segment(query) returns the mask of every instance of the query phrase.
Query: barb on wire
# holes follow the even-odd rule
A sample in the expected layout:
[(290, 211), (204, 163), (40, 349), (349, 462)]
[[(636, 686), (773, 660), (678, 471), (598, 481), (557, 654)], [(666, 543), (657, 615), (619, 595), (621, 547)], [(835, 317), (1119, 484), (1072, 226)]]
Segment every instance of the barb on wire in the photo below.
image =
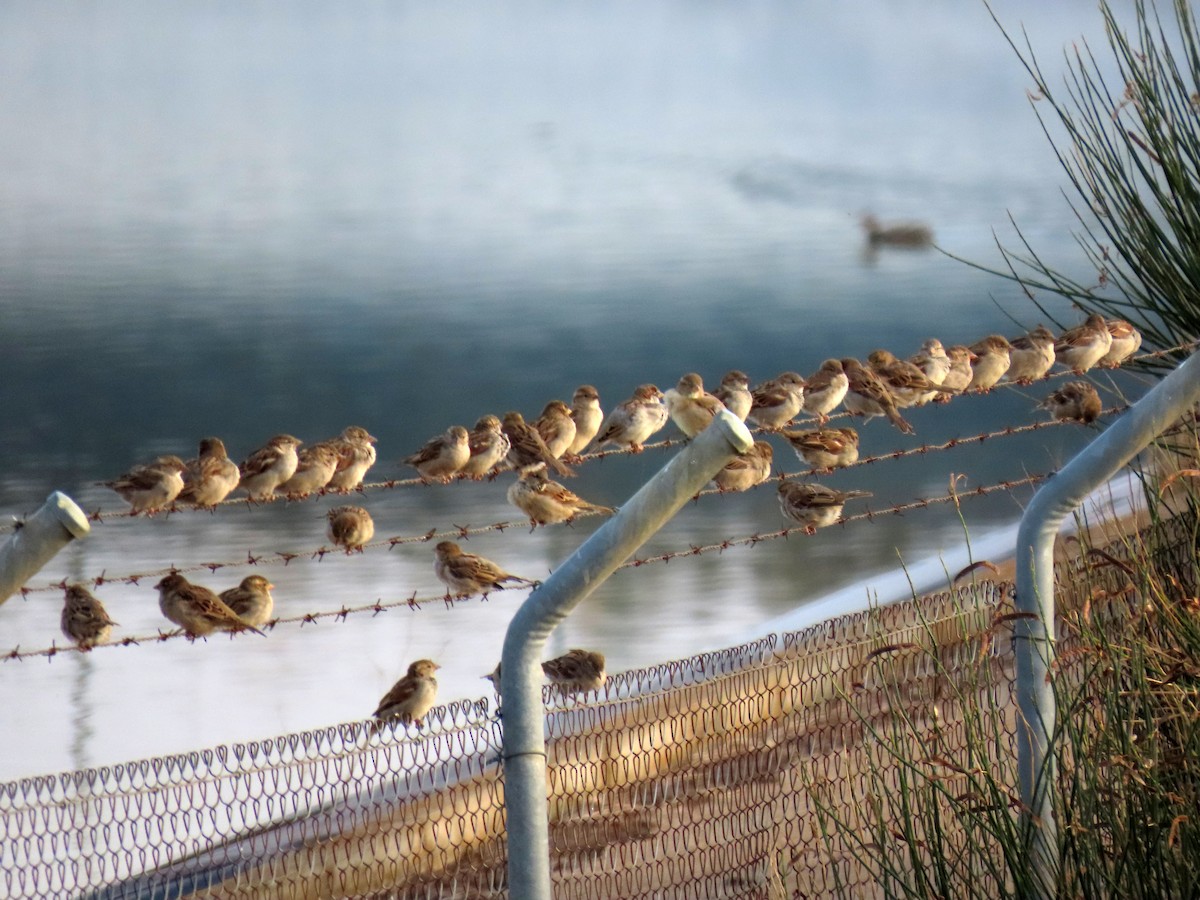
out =
[[(369, 613), (373, 616), (392, 609), (405, 608), (415, 611), (423, 610), (426, 604), (445, 603), (448, 607), (460, 602), (443, 595), (419, 597), (415, 593), (407, 598), (391, 601), (377, 600), (373, 603), (313, 612), (275, 619), (264, 626), (272, 630), (279, 625), (296, 624), (301, 627), (324, 620), (344, 622), (352, 615)], [(882, 517), (992, 494), (1038, 483), (1054, 475), (1052, 471), (1015, 480), (1009, 480), (968, 490), (957, 490), (943, 496), (924, 498), (843, 518), (839, 523), (845, 525), (865, 520), (872, 521)], [(720, 553), (735, 547), (753, 546), (766, 541), (789, 537), (794, 534), (807, 535), (802, 527), (797, 526), (766, 533), (759, 533), (739, 538), (729, 538), (710, 545), (691, 545), (686, 549), (628, 561), (619, 568), (635, 568), (654, 563), (667, 563), (675, 558), (700, 556), (712, 552)], [(0, 654), (0, 662), (23, 660), (33, 657), (51, 657), (68, 652), (82, 652), (73, 646), (52, 646), (24, 652), (18, 647)], [(129, 637), (96, 646), (112, 648), (157, 643), (187, 637), (181, 632), (160, 632), (156, 634), (137, 637)], [(514, 590), (528, 588), (508, 588)]]

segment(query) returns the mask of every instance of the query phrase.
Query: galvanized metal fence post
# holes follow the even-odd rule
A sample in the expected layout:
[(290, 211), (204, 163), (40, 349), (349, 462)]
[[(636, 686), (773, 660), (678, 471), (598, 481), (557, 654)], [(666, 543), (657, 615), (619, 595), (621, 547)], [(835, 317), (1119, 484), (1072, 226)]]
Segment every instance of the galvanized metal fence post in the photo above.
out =
[(1017, 619), (1013, 630), (1018, 714), (1018, 766), (1024, 824), (1038, 891), (1033, 896), (1053, 897), (1058, 866), (1057, 827), (1054, 817), (1055, 760), (1049, 748), (1056, 720), (1056, 703), (1051, 679), (1055, 654), (1054, 542), (1064, 519), (1168, 427), (1200, 402), (1200, 354), (1194, 355), (1172, 372), (1064, 467), (1037, 492), (1022, 517), (1017, 536), (1016, 610), (1031, 615)]
[(752, 435), (740, 420), (724, 411), (645, 485), (561, 565), (524, 603), (508, 627), (502, 654), (501, 683), (503, 735), (504, 787), (508, 852), (508, 893), (515, 900), (551, 900), (546, 763), (540, 661), (544, 644), (554, 628), (646, 540), (660, 528), (714, 476), (732, 457), (753, 447)]
[(85, 537), (90, 531), (90, 525), (84, 512), (65, 494), (54, 491), (41, 508), (22, 523), (0, 550), (0, 605), (73, 539)]

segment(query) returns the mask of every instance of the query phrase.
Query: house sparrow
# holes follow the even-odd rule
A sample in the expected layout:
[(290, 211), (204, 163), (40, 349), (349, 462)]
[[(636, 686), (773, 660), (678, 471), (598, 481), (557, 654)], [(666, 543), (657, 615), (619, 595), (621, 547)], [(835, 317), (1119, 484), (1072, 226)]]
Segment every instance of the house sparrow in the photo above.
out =
[(750, 411), (753, 399), (749, 387), (749, 380), (746, 374), (738, 370), (731, 370), (724, 375), (719, 386), (712, 392), (713, 396), (724, 404), (725, 408), (744, 422)]
[(972, 362), (972, 377), (967, 389), (979, 393), (989, 393), (1009, 369), (1011, 362), (1011, 345), (1002, 335), (990, 335), (970, 347), (970, 351), (976, 357)]
[(573, 395), (571, 414), (576, 426), (575, 437), (565, 455), (571, 458), (577, 458), (596, 435), (605, 416), (599, 404), (598, 392), (592, 385), (581, 385)]
[(538, 431), (526, 423), (521, 413), (516, 411), (509, 411), (504, 416), (502, 422), (502, 432), (508, 438), (510, 445), (506, 458), (510, 466), (518, 471), (542, 463), (551, 467), (560, 476), (569, 477), (575, 474), (553, 454)]
[(1045, 376), (1055, 362), (1054, 335), (1044, 325), (1039, 325), (1027, 334), (1010, 341), (1010, 365), (1007, 371), (1007, 380), (1022, 385), (1029, 385)]
[(443, 541), (435, 546), (435, 574), (447, 586), (454, 597), (463, 598), (481, 594), (485, 597), (493, 590), (504, 590), (506, 581), (537, 586), (538, 582), (508, 573), (491, 561), (477, 555), (465, 552), (453, 541)]
[(293, 474), (288, 480), (277, 486), (276, 492), (285, 495), (290, 499), (302, 499), (324, 489), (329, 483), (337, 469), (339, 458), (339, 453), (336, 447), (329, 443), (321, 442), (299, 451), (297, 466)]
[(220, 593), (219, 597), (245, 624), (260, 627), (270, 621), (273, 611), (274, 601), (270, 591), (275, 587), (265, 577), (256, 574), (245, 577), (237, 587), (228, 589)]
[(182, 491), (184, 484), (182, 475), (186, 466), (179, 457), (171, 455), (157, 457), (152, 463), (135, 466), (113, 481), (102, 482), (103, 486), (110, 488), (121, 496), (131, 507), (131, 516), (141, 512), (153, 513), (172, 503)]
[(745, 453), (734, 456), (712, 479), (722, 493), (745, 491), (765, 481), (770, 477), (773, 458), (773, 448), (770, 443), (763, 441), (756, 441), (751, 449)]
[(628, 447), (634, 453), (641, 453), (646, 440), (664, 427), (668, 419), (668, 411), (662, 402), (663, 394), (654, 384), (643, 384), (636, 389), (633, 396), (613, 409), (603, 423), (596, 437), (597, 447), (609, 443)]
[(298, 465), (297, 447), (303, 442), (291, 435), (281, 434), (274, 437), (264, 446), (252, 454), (239, 465), (240, 477), (240, 487), (246, 491), (253, 502), (270, 498), (277, 487), (292, 477)]
[(849, 383), (848, 390), (844, 400), (844, 405), (852, 414), (865, 416), (867, 420), (878, 415), (885, 415), (893, 425), (906, 434), (912, 434), (914, 430), (910, 424), (900, 416), (890, 390), (876, 374), (863, 366), (855, 358), (845, 358), (840, 361)]
[(155, 585), (160, 594), (159, 605), (163, 614), (167, 619), (183, 628), (191, 638), (204, 637), (218, 630), (234, 632), (248, 630), (263, 635), (260, 630), (245, 622), (212, 591), (208, 588), (190, 583), (178, 573), (165, 576)]
[(1067, 383), (1049, 395), (1038, 404), (1038, 408), (1048, 410), (1055, 421), (1077, 421), (1088, 425), (1098, 418), (1102, 409), (1102, 403), (1097, 391), (1091, 384), (1081, 381)]
[(829, 415), (845, 398), (849, 383), (840, 359), (826, 359), (819, 368), (806, 382), (802, 406), (804, 412), (817, 418), (821, 425), (828, 421)]
[(433, 438), (416, 452), (404, 458), (402, 462), (415, 468), (423, 481), (437, 479), (444, 483), (448, 483), (454, 475), (466, 465), (470, 458), (469, 435), (466, 429), (459, 425), (452, 425), (444, 434)]
[(1106, 326), (1112, 338), (1110, 349), (1100, 361), (1099, 365), (1106, 368), (1117, 368), (1127, 359), (1140, 348), (1142, 341), (1142, 334), (1127, 321), (1118, 319), (1110, 319), (1106, 321)]
[(468, 438), (468, 445), (470, 453), (468, 461), (458, 472), (461, 476), (475, 480), (479, 480), (491, 473), (496, 466), (504, 460), (510, 448), (509, 438), (503, 433), (500, 420), (494, 415), (489, 414), (483, 416), (477, 421)]
[(950, 394), (959, 393), (956, 389), (935, 383), (915, 364), (895, 357), (891, 352), (884, 349), (876, 349), (868, 356), (868, 365), (880, 378), (888, 388), (898, 408), (903, 408), (920, 405), (935, 394)]
[(811, 534), (820, 528), (834, 524), (841, 516), (844, 503), (850, 499), (872, 496), (868, 491), (838, 491), (818, 483), (804, 483), (788, 481), (781, 484), (778, 490), (780, 507), (785, 516), (804, 525), (805, 532)]
[(587, 502), (562, 485), (549, 479), (543, 466), (536, 466), (525, 469), (507, 491), (507, 500), (527, 515), (534, 526), (572, 521), (581, 512), (594, 512), (610, 515), (615, 512), (612, 508)]
[[(942, 383), (943, 386), (956, 388), (960, 391), (964, 391), (970, 384), (973, 374), (972, 364), (977, 358), (970, 349), (962, 345), (954, 345), (947, 349), (946, 353), (950, 361), (950, 368)], [(950, 400), (952, 396), (945, 394), (940, 394), (935, 397), (933, 402), (944, 403)]]
[(545, 443), (548, 450), (556, 458), (561, 458), (573, 443), (576, 436), (577, 427), (571, 415), (571, 409), (562, 400), (553, 400), (547, 403), (538, 419), (534, 421), (533, 426)]
[(813, 468), (828, 473), (837, 468), (845, 467), (857, 462), (859, 455), (859, 434), (853, 427), (783, 432), (783, 436), (790, 443), (798, 458)]
[(601, 653), (578, 648), (573, 648), (563, 655), (541, 663), (542, 670), (550, 682), (564, 697), (569, 694), (598, 690), (606, 682), (605, 657)]
[(361, 507), (348, 505), (334, 508), (327, 512), (328, 526), (327, 533), (330, 540), (336, 545), (344, 548), (347, 554), (355, 551), (362, 552), (365, 544), (369, 543), (374, 535), (375, 529), (373, 519), (367, 510)]
[(379, 722), (373, 730), (377, 731), (380, 723), (395, 718), (405, 724), (414, 723), (420, 727), (424, 718), (436, 703), (438, 685), (434, 674), (441, 666), (427, 659), (421, 659), (410, 664), (405, 676), (396, 682), (379, 703), (373, 715)]
[(1111, 350), (1113, 337), (1104, 318), (1097, 314), (1090, 314), (1084, 323), (1059, 335), (1054, 345), (1057, 361), (1070, 369), (1077, 375), (1082, 374), (1102, 360)]
[(119, 624), (110, 618), (103, 604), (83, 584), (71, 584), (65, 588), (65, 601), (61, 616), (61, 628), (64, 635), (78, 646), (80, 650), (88, 651), (98, 644), (106, 642), (111, 633), (113, 626)]
[[(939, 339), (931, 338), (924, 342), (920, 351), (908, 360), (921, 371), (930, 382), (937, 385), (943, 385), (951, 367), (951, 361)], [(914, 405), (919, 407), (925, 405), (941, 396), (949, 396), (942, 392), (930, 391), (922, 394)]]
[(208, 437), (200, 440), (197, 458), (188, 461), (182, 474), (184, 485), (176, 499), (198, 506), (211, 509), (224, 500), (238, 485), (240, 478), (238, 466), (228, 458), (224, 443), (218, 437)]
[(664, 404), (672, 421), (688, 438), (693, 438), (708, 426), (717, 414), (725, 409), (724, 404), (714, 396), (704, 390), (701, 376), (696, 373), (688, 373), (681, 377), (675, 388), (668, 389), (664, 396)]
[(766, 430), (777, 431), (787, 425), (801, 410), (805, 393), (806, 383), (801, 376), (793, 372), (784, 372), (775, 378), (758, 385), (752, 392), (752, 406), (748, 418)]
[(345, 493), (360, 488), (367, 471), (376, 463), (377, 455), (374, 445), (378, 439), (361, 427), (352, 425), (345, 428), (340, 436), (325, 442), (333, 446), (338, 452), (338, 462), (337, 467), (327, 486), (329, 490)]

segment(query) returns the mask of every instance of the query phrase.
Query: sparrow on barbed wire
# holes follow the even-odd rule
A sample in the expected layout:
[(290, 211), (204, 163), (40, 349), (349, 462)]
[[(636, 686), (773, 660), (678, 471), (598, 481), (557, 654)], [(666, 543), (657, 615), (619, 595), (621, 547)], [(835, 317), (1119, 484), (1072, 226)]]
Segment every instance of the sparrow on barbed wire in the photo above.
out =
[(610, 507), (594, 504), (584, 500), (564, 486), (550, 479), (541, 465), (525, 469), (509, 488), (506, 495), (509, 502), (528, 516), (533, 526), (573, 521), (581, 512), (593, 512), (610, 516), (616, 511)]
[(1098, 418), (1102, 410), (1102, 404), (1098, 393), (1092, 385), (1083, 381), (1068, 382), (1050, 394), (1038, 404), (1038, 408), (1047, 410), (1055, 421), (1074, 421), (1089, 425)]
[(292, 477), (298, 465), (297, 449), (303, 442), (289, 434), (278, 434), (244, 460), (239, 466), (240, 478), (239, 487), (246, 491), (251, 501), (259, 501), (271, 498), (276, 488)]
[[(950, 361), (950, 368), (942, 382), (942, 386), (955, 388), (960, 391), (964, 391), (969, 387), (973, 374), (972, 364), (976, 357), (968, 347), (961, 345), (954, 345), (946, 349), (946, 354)], [(934, 398), (933, 403), (946, 403), (950, 401), (952, 395), (940, 394)]]
[(489, 475), (505, 458), (510, 448), (509, 438), (503, 433), (500, 420), (495, 415), (487, 414), (478, 419), (468, 438), (468, 444), (470, 455), (467, 462), (459, 471), (460, 476), (478, 481)]
[(1006, 376), (1007, 381), (1020, 385), (1029, 385), (1045, 376), (1053, 366), (1056, 358), (1054, 348), (1055, 338), (1052, 332), (1043, 325), (1039, 325), (1024, 335), (1010, 340), (1010, 364)]
[(875, 416), (886, 416), (892, 424), (905, 434), (912, 434), (914, 429), (897, 411), (895, 400), (886, 384), (873, 372), (862, 365), (856, 358), (844, 358), (841, 362), (849, 383), (847, 394), (843, 402), (847, 410), (853, 414), (864, 416), (868, 421)]
[(898, 359), (887, 349), (876, 349), (869, 354), (868, 359), (869, 368), (876, 373), (888, 388), (898, 408), (903, 408), (921, 405), (936, 394), (953, 394), (958, 393), (957, 389), (933, 382), (918, 366), (911, 362)]
[(363, 552), (364, 545), (370, 542), (375, 532), (375, 526), (372, 518), (368, 511), (360, 506), (344, 505), (329, 510), (326, 514), (328, 522), (327, 533), (330, 540), (336, 545), (343, 548), (347, 554), (355, 552)]
[(360, 488), (367, 472), (377, 461), (377, 453), (374, 446), (378, 439), (362, 427), (352, 425), (345, 428), (341, 435), (326, 442), (334, 447), (338, 454), (337, 467), (327, 486), (328, 490), (344, 493)]
[(604, 419), (604, 415), (599, 403), (599, 394), (594, 386), (585, 384), (577, 388), (573, 396), (571, 411), (571, 416), (576, 426), (575, 437), (565, 455), (571, 459), (576, 460), (596, 435)]
[(539, 417), (533, 422), (533, 427), (543, 439), (550, 454), (556, 458), (561, 458), (573, 444), (576, 434), (577, 427), (571, 415), (571, 409), (563, 401), (555, 399), (548, 402)]
[(1142, 334), (1131, 324), (1125, 320), (1115, 319), (1110, 319), (1105, 322), (1112, 339), (1110, 349), (1098, 364), (1106, 368), (1117, 368), (1127, 359), (1140, 348), (1142, 341)]
[(265, 577), (255, 574), (244, 578), (239, 585), (221, 592), (218, 597), (246, 624), (259, 628), (271, 620), (275, 601), (270, 591), (275, 587)]
[(403, 459), (404, 463), (416, 469), (423, 481), (438, 480), (445, 484), (468, 463), (470, 457), (469, 434), (465, 428), (459, 425), (453, 425), (443, 434), (432, 438), (417, 451)]
[(240, 478), (238, 466), (228, 456), (224, 443), (218, 437), (206, 437), (199, 442), (197, 458), (188, 461), (182, 474), (184, 485), (177, 498), (181, 502), (191, 503), (198, 507), (212, 509), (226, 498), (238, 485)]
[(770, 478), (773, 456), (773, 448), (768, 441), (755, 441), (751, 449), (744, 453), (736, 455), (711, 479), (722, 493), (746, 491)]
[[(929, 338), (923, 343), (920, 351), (908, 359), (934, 384), (943, 386), (951, 367), (951, 361), (941, 341), (936, 338)], [(923, 406), (945, 394), (936, 390), (923, 393), (915, 405)], [(957, 392), (963, 389), (950, 384)]]
[(182, 474), (185, 470), (185, 464), (178, 456), (166, 455), (157, 458), (149, 464), (137, 465), (114, 480), (100, 483), (116, 492), (131, 507), (130, 516), (143, 512), (151, 515), (174, 502), (184, 487)]
[(844, 401), (849, 385), (849, 381), (844, 371), (841, 361), (837, 359), (825, 359), (814, 374), (806, 380), (802, 404), (802, 408), (805, 413), (816, 418), (819, 424), (825, 424), (836, 407)]
[(789, 442), (799, 459), (811, 467), (825, 473), (830, 473), (836, 468), (846, 467), (858, 461), (859, 455), (859, 434), (853, 427), (842, 427), (783, 432), (783, 437)]
[(449, 589), (448, 597), (459, 599), (482, 594), (484, 598), (493, 590), (503, 590), (508, 582), (536, 586), (539, 582), (508, 573), (490, 560), (462, 550), (456, 542), (443, 541), (435, 546), (435, 574)]
[(1083, 374), (1102, 360), (1111, 350), (1113, 337), (1104, 318), (1097, 314), (1090, 314), (1082, 324), (1066, 331), (1059, 335), (1055, 343), (1056, 361), (1068, 368), (1076, 375)]
[(82, 584), (71, 584), (66, 587), (64, 605), (61, 616), (61, 629), (64, 635), (75, 643), (82, 651), (88, 651), (98, 644), (106, 642), (110, 636), (113, 626), (120, 624), (111, 619), (101, 601), (97, 598)]
[(554, 469), (557, 474), (564, 477), (570, 477), (574, 475), (573, 471), (558, 459), (552, 452), (539, 432), (525, 421), (521, 413), (517, 411), (508, 411), (502, 419), (502, 432), (508, 438), (510, 445), (506, 458), (509, 466), (519, 472), (529, 467), (544, 464)]
[(764, 429), (770, 431), (777, 431), (783, 428), (801, 411), (806, 390), (806, 381), (798, 373), (787, 371), (758, 385), (752, 392), (752, 406), (748, 418)]
[(712, 394), (704, 390), (703, 383), (700, 375), (696, 373), (687, 373), (681, 377), (676, 386), (667, 390), (663, 401), (671, 420), (688, 438), (692, 438), (708, 427), (717, 414), (725, 409), (724, 404)]
[(332, 445), (322, 442), (300, 450), (296, 469), (289, 479), (276, 487), (276, 493), (284, 495), (291, 500), (303, 499), (324, 489), (329, 483), (336, 471), (339, 457), (338, 452)]
[(749, 387), (749, 379), (747, 375), (739, 370), (731, 370), (723, 376), (719, 386), (712, 393), (725, 407), (731, 413), (744, 422), (750, 411), (753, 399)]
[(636, 389), (633, 396), (613, 409), (603, 423), (595, 439), (597, 448), (609, 443), (628, 448), (633, 453), (640, 453), (646, 441), (665, 426), (668, 419), (668, 412), (662, 401), (663, 393), (654, 384), (643, 384)]
[(802, 524), (806, 533), (812, 534), (818, 529), (834, 524), (841, 518), (844, 504), (847, 500), (872, 496), (870, 492), (857, 490), (839, 491), (818, 483), (807, 483), (788, 481), (781, 483), (778, 490), (780, 507), (785, 517)]
[(245, 622), (210, 589), (190, 582), (181, 574), (175, 573), (163, 577), (156, 585), (160, 595), (159, 603), (161, 611), (166, 618), (183, 629), (191, 639), (206, 636), (216, 631), (238, 632), (248, 630), (263, 636), (259, 629)]
[(974, 358), (971, 365), (972, 375), (967, 390), (977, 393), (989, 393), (1007, 372), (1011, 364), (1011, 344), (1001, 335), (990, 335), (969, 347)]

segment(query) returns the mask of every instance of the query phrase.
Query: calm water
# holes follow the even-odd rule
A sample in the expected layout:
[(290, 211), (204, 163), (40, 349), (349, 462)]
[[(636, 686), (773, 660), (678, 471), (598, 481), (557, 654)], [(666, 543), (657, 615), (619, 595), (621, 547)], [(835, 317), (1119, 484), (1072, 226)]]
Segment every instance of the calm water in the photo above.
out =
[[(374, 480), (410, 476), (398, 460), (444, 427), (515, 408), (531, 415), (589, 381), (609, 407), (647, 380), (666, 387), (692, 369), (712, 383), (734, 366), (759, 379), (885, 345), (907, 355), (932, 333), (957, 344), (1037, 319), (1013, 287), (932, 252), (865, 254), (856, 219), (864, 211), (931, 221), (941, 245), (967, 258), (996, 263), (993, 235), (1011, 212), (1042, 253), (1068, 268), (1078, 265), (1058, 171), (1024, 94), (1029, 82), (981, 4), (908, 0), (864, 10), (850, 4), (519, 4), (501, 9), (415, 4), (8, 3), (0, 7), (0, 210), (0, 513), (23, 515), (61, 488), (90, 510), (121, 505), (96, 483), (162, 451), (191, 457), (200, 436), (220, 434), (238, 460), (279, 430), (313, 442), (359, 423), (381, 438)], [(414, 657), (440, 660), (443, 698), (481, 695), (517, 598), (498, 594), (489, 602), (278, 629), (267, 639), (164, 644), (0, 665), (0, 779), (256, 738), (363, 717)], [(763, 621), (836, 589), (958, 545), (964, 525), (946, 508), (616, 575), (551, 638), (555, 651), (581, 644), (605, 650), (614, 671), (720, 646)], [(427, 546), (311, 562), (307, 554), (323, 543), (323, 501), (102, 524), (32, 581), (119, 575), (287, 549), (305, 556), (270, 572), (284, 615), (439, 592)], [(854, 470), (835, 481), (875, 490), (877, 506), (945, 492), (951, 471), (977, 485), (1047, 469), (1089, 436), (1063, 429), (1008, 443)], [(516, 519), (497, 483), (370, 493), (365, 499), (383, 536)], [(646, 550), (656, 552), (783, 527), (771, 489), (691, 505)], [(920, 440), (935, 442), (1030, 418), (1042, 391), (971, 399), (912, 415)], [(525, 575), (542, 575), (567, 556), (595, 525), (482, 535), (470, 547)], [(995, 4), (1007, 24), (1026, 23), (1048, 67), (1072, 39), (1098, 33), (1092, 2)], [(0, 611), (0, 648), (46, 646), (58, 636), (59, 592), (9, 600)], [(619, 504), (667, 460), (662, 452), (590, 465), (571, 486), (594, 501)], [(161, 625), (153, 582), (97, 590), (126, 634), (151, 634)], [(978, 535), (1018, 515), (1023, 494), (963, 505), (968, 528)], [(913, 443), (877, 420), (862, 430), (865, 453)], [(234, 568), (200, 580), (222, 590), (246, 573)], [(782, 469), (800, 468), (777, 444)]]

